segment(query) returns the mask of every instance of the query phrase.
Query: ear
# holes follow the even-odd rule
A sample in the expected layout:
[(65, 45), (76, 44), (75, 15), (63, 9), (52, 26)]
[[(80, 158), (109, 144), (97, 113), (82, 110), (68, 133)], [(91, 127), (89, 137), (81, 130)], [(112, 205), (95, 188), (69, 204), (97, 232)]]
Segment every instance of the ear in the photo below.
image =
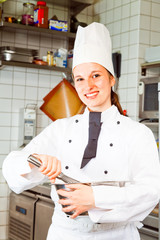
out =
[(110, 75), (110, 82), (112, 88), (115, 84), (115, 79), (113, 75)]

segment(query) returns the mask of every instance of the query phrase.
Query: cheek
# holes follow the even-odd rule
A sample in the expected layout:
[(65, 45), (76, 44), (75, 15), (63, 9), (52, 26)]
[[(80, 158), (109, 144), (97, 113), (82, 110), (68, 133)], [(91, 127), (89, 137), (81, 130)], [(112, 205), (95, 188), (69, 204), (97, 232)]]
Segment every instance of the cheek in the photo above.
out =
[(82, 87), (79, 86), (75, 84), (75, 88), (79, 96), (82, 92), (83, 92)]
[(110, 88), (110, 86), (109, 82), (105, 81), (100, 81), (96, 83), (96, 86), (103, 91), (104, 90), (105, 92), (107, 88)]

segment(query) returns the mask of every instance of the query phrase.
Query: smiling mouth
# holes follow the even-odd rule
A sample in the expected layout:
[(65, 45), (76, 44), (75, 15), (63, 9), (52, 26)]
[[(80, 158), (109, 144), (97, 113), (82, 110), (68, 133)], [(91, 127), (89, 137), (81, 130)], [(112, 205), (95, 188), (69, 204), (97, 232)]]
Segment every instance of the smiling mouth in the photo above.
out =
[(89, 98), (95, 98), (98, 94), (100, 92), (97, 91), (95, 92), (85, 94), (86, 97)]

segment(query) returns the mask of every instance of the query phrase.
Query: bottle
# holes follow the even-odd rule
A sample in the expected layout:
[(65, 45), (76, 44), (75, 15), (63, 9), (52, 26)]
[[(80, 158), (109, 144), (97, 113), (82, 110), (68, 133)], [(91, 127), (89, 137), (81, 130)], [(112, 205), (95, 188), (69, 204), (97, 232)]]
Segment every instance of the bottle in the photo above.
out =
[(24, 3), (23, 6), (23, 11), (22, 20), (22, 24), (27, 25), (33, 25), (34, 23), (34, 7), (35, 5), (31, 3)]
[(49, 66), (53, 66), (53, 52), (52, 51), (48, 51), (47, 54), (47, 61)]
[(46, 6), (46, 2), (44, 1), (38, 1), (37, 4), (37, 6), (35, 6), (34, 11), (34, 25), (38, 27), (44, 28), (48, 28), (48, 7)]

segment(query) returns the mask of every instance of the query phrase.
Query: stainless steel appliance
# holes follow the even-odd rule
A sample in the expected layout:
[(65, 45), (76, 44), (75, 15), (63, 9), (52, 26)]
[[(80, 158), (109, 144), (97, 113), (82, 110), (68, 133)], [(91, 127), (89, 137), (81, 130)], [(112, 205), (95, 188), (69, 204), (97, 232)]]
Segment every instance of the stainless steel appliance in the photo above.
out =
[(51, 219), (53, 214), (54, 208), (54, 204), (50, 197), (50, 185), (40, 185), (30, 190), (26, 191), (18, 195), (12, 192), (11, 191), (10, 197), (9, 220), (9, 240), (45, 240), (47, 236), (48, 229), (51, 223)]
[(155, 208), (152, 212), (143, 222), (144, 226), (140, 229), (140, 235), (142, 240), (159, 240), (159, 212), (158, 208), (159, 207)]
[(139, 117), (141, 118), (158, 119), (159, 115), (158, 102), (158, 93), (157, 88), (158, 90), (158, 84), (160, 81), (160, 77), (147, 77), (149, 78), (144, 78), (140, 80), (139, 85)]
[(32, 63), (34, 58), (38, 58), (38, 50), (22, 48), (7, 46), (3, 46), (1, 47), (0, 48), (0, 58), (1, 60), (10, 61), (14, 61), (23, 62)]

